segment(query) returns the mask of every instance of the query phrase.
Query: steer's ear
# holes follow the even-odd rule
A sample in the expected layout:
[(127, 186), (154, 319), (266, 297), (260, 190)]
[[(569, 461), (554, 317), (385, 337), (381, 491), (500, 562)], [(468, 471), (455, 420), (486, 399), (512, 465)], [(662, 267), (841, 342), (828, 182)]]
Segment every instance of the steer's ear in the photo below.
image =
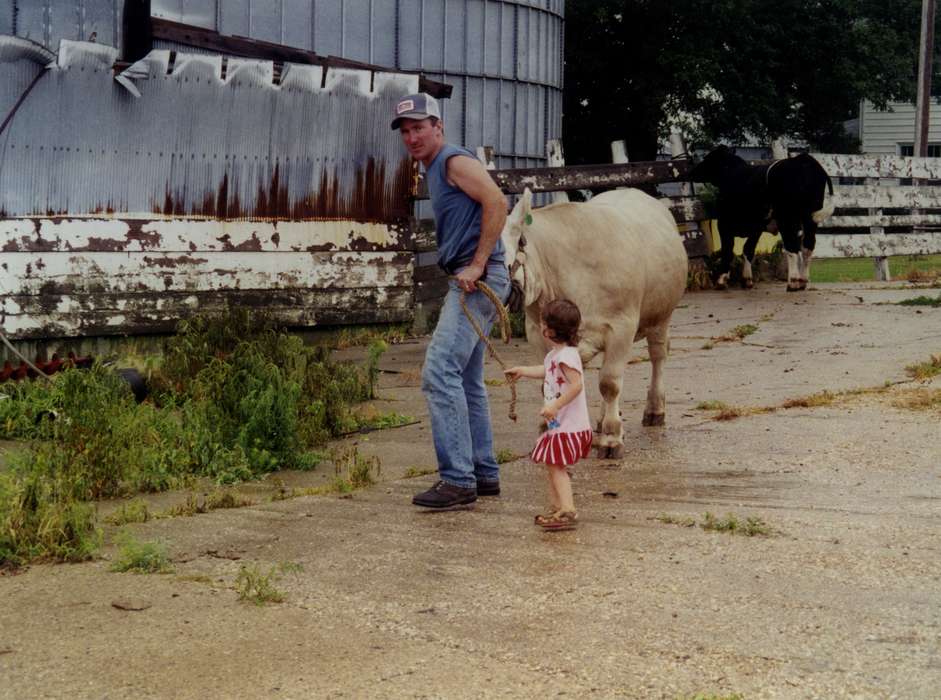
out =
[(521, 222), (526, 225), (532, 224), (532, 191), (527, 186), (521, 196), (519, 204), (521, 218)]

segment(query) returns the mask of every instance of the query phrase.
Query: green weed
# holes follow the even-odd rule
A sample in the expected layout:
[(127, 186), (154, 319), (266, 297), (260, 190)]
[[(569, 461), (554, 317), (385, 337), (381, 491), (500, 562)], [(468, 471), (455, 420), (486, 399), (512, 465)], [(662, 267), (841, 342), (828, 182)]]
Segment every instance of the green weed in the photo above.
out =
[(285, 563), (273, 566), (264, 574), (257, 564), (241, 566), (235, 581), (235, 587), (240, 601), (248, 601), (260, 606), (266, 603), (282, 603), (285, 598), (283, 593), (274, 586), (281, 579), (285, 573), (296, 573), (302, 570), (301, 565), (293, 563)]
[(736, 515), (729, 513), (724, 519), (717, 518), (711, 512), (706, 512), (700, 525), (703, 530), (745, 535), (745, 536), (768, 535), (772, 532), (760, 517), (748, 517), (744, 522), (738, 519)]
[(907, 366), (906, 371), (908, 375), (918, 381), (926, 381), (937, 375), (941, 374), (941, 355), (932, 355), (929, 361), (924, 362)]
[(173, 570), (164, 545), (156, 542), (143, 542), (123, 533), (118, 541), (120, 549), (117, 557), (110, 566), (110, 571), (115, 572), (152, 573), (169, 573)]
[(511, 450), (503, 448), (497, 451), (495, 456), (498, 464), (502, 464), (514, 461), (519, 457)]
[(730, 335), (738, 339), (742, 339), (757, 332), (759, 326), (752, 324), (743, 324), (732, 329)]
[(356, 489), (363, 488), (374, 484), (381, 472), (381, 464), (379, 458), (375, 456), (360, 456), (356, 446), (334, 450), (332, 457), (335, 469), (334, 489), (340, 493), (348, 493)]

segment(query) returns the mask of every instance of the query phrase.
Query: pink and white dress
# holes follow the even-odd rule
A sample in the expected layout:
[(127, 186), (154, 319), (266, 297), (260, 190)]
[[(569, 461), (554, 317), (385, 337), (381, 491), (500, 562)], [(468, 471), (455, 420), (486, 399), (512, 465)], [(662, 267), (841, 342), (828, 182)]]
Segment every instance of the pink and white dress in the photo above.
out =
[(556, 419), (559, 425), (551, 428), (541, 435), (530, 456), (533, 461), (544, 464), (562, 467), (569, 466), (589, 455), (592, 442), (592, 433), (584, 388), (584, 373), (577, 347), (565, 346), (549, 352), (544, 359), (545, 376), (543, 386), (544, 402), (548, 404), (560, 396), (566, 388), (566, 381), (561, 365), (565, 365), (583, 376), (583, 386), (578, 395), (558, 412)]

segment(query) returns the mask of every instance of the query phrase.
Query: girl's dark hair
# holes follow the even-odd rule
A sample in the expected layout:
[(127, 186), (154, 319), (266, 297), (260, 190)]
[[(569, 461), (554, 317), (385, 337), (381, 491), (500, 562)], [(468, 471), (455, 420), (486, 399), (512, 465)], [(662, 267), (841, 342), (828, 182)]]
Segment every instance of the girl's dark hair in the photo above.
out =
[(581, 315), (577, 306), (572, 302), (566, 299), (559, 299), (551, 302), (542, 309), (542, 319), (555, 342), (563, 343), (570, 346), (577, 346), (579, 339), (578, 333), (581, 321)]

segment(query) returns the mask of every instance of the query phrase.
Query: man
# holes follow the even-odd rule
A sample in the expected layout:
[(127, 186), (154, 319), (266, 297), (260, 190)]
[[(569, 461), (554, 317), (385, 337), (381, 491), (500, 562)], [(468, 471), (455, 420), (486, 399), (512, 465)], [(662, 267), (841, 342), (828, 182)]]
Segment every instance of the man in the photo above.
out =
[(428, 404), (440, 480), (430, 489), (414, 496), (413, 504), (430, 508), (445, 508), (474, 502), (478, 496), (497, 496), (500, 492), (498, 465), (494, 457), (488, 400), (483, 378), (484, 344), (462, 310), (459, 297), (466, 293), (466, 305), (486, 335), (497, 316), (492, 302), (475, 287), (482, 280), (502, 299), (506, 299), (510, 284), (500, 237), (506, 218), (507, 200), (472, 152), (446, 143), (438, 102), (426, 92), (403, 97), (396, 105), (392, 129), (398, 129), (409, 154), (424, 165), (436, 223), (439, 265), (452, 277), (435, 332), (426, 353), (422, 377), (422, 389)]

